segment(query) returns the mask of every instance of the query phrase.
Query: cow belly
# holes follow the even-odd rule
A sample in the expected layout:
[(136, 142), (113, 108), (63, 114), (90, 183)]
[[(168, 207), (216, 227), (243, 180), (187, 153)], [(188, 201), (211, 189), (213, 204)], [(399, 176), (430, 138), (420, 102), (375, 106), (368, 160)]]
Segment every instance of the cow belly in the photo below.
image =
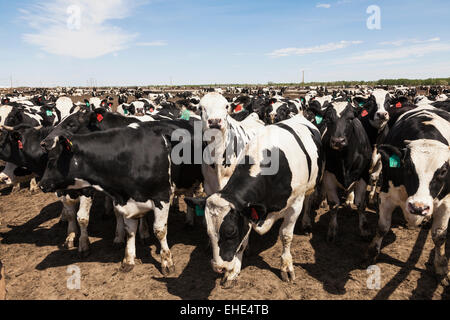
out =
[(115, 205), (116, 210), (126, 218), (129, 219), (137, 219), (141, 218), (147, 214), (147, 213), (155, 208), (154, 202), (151, 200), (146, 201), (148, 202), (138, 202), (132, 199), (131, 199), (123, 206), (119, 205)]

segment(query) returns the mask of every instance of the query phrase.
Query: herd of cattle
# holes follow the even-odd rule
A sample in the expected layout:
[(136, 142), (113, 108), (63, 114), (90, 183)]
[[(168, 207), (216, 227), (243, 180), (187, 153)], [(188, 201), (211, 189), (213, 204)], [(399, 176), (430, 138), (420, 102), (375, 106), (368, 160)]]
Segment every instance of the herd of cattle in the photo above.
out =
[[(434, 266), (436, 274), (444, 280), (448, 279), (448, 261), (445, 255), (445, 243), (450, 212), (450, 148), (450, 101), (445, 90), (430, 96), (419, 96), (414, 91), (396, 92), (379, 89), (365, 88), (354, 90), (312, 90), (296, 99), (283, 98), (283, 91), (262, 90), (243, 92), (227, 98), (220, 92), (149, 94), (145, 99), (141, 93), (129, 104), (130, 94), (125, 89), (118, 93), (119, 104), (113, 113), (114, 98), (108, 96), (103, 100), (97, 97), (75, 103), (69, 98), (41, 92), (28, 96), (7, 95), (1, 98), (0, 115), (0, 159), (7, 163), (0, 177), (3, 183), (16, 184), (18, 171), (28, 170), (35, 178), (31, 188), (57, 193), (63, 204), (62, 218), (69, 222), (65, 247), (72, 248), (79, 228), (79, 252), (83, 257), (89, 253), (88, 223), (93, 197), (101, 193), (105, 196), (105, 207), (114, 212), (116, 217), (115, 245), (125, 245), (125, 256), (121, 265), (123, 272), (134, 268), (136, 255), (135, 242), (137, 234), (144, 240), (150, 237), (145, 215), (153, 210), (154, 216), (153, 232), (161, 244), (161, 271), (166, 276), (174, 271), (174, 263), (167, 239), (169, 210), (176, 197), (183, 196), (187, 205), (186, 222), (192, 226), (196, 215), (204, 219), (212, 251), (212, 268), (223, 275), (222, 286), (227, 287), (234, 285), (241, 270), (243, 254), (247, 247), (251, 229), (262, 235), (269, 231), (277, 220), (283, 219), (279, 233), (282, 244), (281, 277), (285, 281), (296, 279), (290, 250), (295, 225), (300, 216), (303, 230), (312, 231), (311, 212), (328, 203), (331, 217), (327, 237), (327, 241), (334, 242), (338, 233), (337, 214), (342, 205), (354, 205), (359, 215), (359, 229), (362, 237), (371, 241), (366, 254), (366, 265), (375, 264), (384, 236), (390, 230), (392, 212), (399, 206), (409, 226), (416, 227), (432, 219), (432, 236), (435, 246)], [(369, 203), (375, 203), (379, 217), (376, 235), (372, 236), (365, 212)]]

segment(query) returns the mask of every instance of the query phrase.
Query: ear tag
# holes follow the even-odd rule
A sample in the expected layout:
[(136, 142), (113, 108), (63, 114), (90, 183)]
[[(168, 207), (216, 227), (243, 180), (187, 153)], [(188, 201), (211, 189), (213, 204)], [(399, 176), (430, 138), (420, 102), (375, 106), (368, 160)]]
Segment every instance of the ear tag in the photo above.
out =
[(368, 111), (367, 110), (363, 110), (363, 112), (361, 114), (362, 117), (366, 117), (368, 115)]
[(389, 159), (389, 164), (390, 168), (399, 168), (401, 167), (401, 163), (400, 158), (396, 155), (392, 155)]
[(150, 108), (150, 112), (153, 113), (154, 112), (154, 108)]
[(103, 118), (104, 117), (100, 114), (97, 114), (97, 118), (98, 122), (102, 122)]
[(69, 152), (70, 151), (73, 145), (73, 144), (67, 137), (66, 140), (67, 144), (68, 142), (68, 146), (66, 146), (66, 148)]
[(181, 115), (180, 119), (188, 121), (190, 118), (190, 111), (188, 110), (184, 110)]
[(362, 107), (364, 104), (365, 103), (359, 103), (359, 107)]
[(128, 114), (128, 110), (126, 109), (124, 109), (124, 114), (127, 115)]
[(319, 125), (322, 123), (323, 119), (323, 117), (319, 115), (316, 115), (315, 118), (316, 123)]
[(200, 217), (204, 216), (205, 212), (204, 208), (203, 210), (198, 204), (197, 206), (196, 204), (195, 209), (196, 216)]
[(396, 105), (396, 108), (401, 108), (402, 107), (402, 103), (400, 102), (399, 101)]
[(51, 110), (47, 110), (46, 113), (46, 115), (50, 117), (53, 116), (53, 112)]
[(88, 102), (86, 102), (86, 106), (89, 107), (90, 107), (90, 103)]
[(259, 220), (259, 216), (257, 212), (254, 208), (251, 208), (251, 216), (252, 220), (256, 220), (255, 221)]
[(234, 110), (235, 113), (237, 113), (243, 110), (243, 109), (242, 105), (238, 105)]
[(23, 148), (23, 144), (21, 140), (18, 140), (18, 147), (21, 151)]
[(304, 100), (305, 99), (301, 98), (301, 102), (304, 102)]

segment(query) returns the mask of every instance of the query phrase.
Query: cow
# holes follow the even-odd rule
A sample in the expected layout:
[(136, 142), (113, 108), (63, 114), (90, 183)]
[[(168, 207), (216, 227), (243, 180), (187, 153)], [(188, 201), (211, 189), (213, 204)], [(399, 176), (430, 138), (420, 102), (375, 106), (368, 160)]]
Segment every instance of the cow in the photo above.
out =
[(449, 149), (450, 135), (450, 113), (428, 106), (423, 105), (402, 115), (390, 131), (385, 141), (379, 148), (382, 158), (382, 185), (379, 197), (379, 218), (377, 232), (366, 253), (367, 264), (374, 264), (380, 251), (382, 242), (384, 237), (390, 229), (392, 213), (396, 207), (400, 207), (409, 227), (417, 227), (424, 221), (433, 217), (432, 230), (432, 237), (435, 247), (434, 267), (437, 274), (448, 281), (448, 261), (445, 255), (445, 243), (448, 223), (450, 215), (450, 176), (449, 169), (450, 153)]
[(227, 288), (234, 285), (241, 270), (243, 253), (248, 243), (250, 233), (252, 229), (261, 235), (267, 233), (278, 219), (284, 219), (279, 232), (283, 247), (281, 258), (281, 276), (284, 281), (294, 281), (295, 275), (290, 248), (293, 238), (294, 227), (307, 197), (312, 194), (321, 175), (322, 160), (321, 155), (321, 141), (319, 131), (300, 114), (291, 119), (263, 128), (247, 146), (239, 159), (239, 163), (224, 188), (206, 198), (184, 198), (189, 206), (199, 206), (204, 207), (208, 233), (213, 253), (212, 266), (215, 272), (224, 274), (221, 284)]
[(365, 215), (365, 199), (367, 184), (369, 180), (369, 170), (371, 163), (372, 149), (367, 135), (360, 121), (356, 116), (352, 104), (348, 102), (334, 102), (327, 107), (324, 120), (327, 125), (326, 133), (323, 138), (323, 142), (325, 157), (325, 171), (323, 181), (323, 186), (331, 212), (331, 218), (327, 235), (327, 240), (331, 242), (335, 241), (338, 227), (337, 220), (337, 212), (341, 204), (341, 200), (339, 194), (340, 190), (348, 194), (353, 191), (354, 193), (354, 201), (358, 211), (359, 217), (359, 227), (362, 238), (368, 238), (370, 233), (368, 227)]
[[(79, 189), (92, 188), (104, 192), (113, 199), (114, 209), (122, 215), (127, 236), (125, 256), (120, 269), (125, 272), (131, 271), (135, 264), (135, 238), (139, 219), (145, 216), (152, 209), (155, 215), (154, 232), (161, 245), (161, 270), (164, 275), (172, 274), (175, 268), (167, 241), (167, 222), (170, 205), (176, 189), (191, 187), (201, 182), (201, 167), (189, 159), (190, 163), (173, 164), (171, 150), (176, 144), (171, 142), (171, 134), (178, 130), (189, 133), (189, 138), (194, 139), (193, 127), (187, 120), (134, 123), (126, 127), (84, 134), (63, 136), (56, 137), (48, 152), (49, 161), (39, 187), (45, 192), (53, 192), (58, 189)], [(195, 144), (189, 139), (185, 142), (183, 136), (183, 143), (189, 143), (192, 148)], [(191, 149), (191, 155), (195, 154)]]
[(204, 184), (204, 191), (209, 195), (218, 191), (224, 187), (231, 176), (237, 163), (236, 161), (251, 138), (255, 136), (258, 130), (264, 127), (264, 123), (258, 119), (257, 115), (250, 116), (240, 123), (228, 115), (229, 103), (220, 93), (213, 92), (206, 95), (201, 99), (200, 104), (202, 112), (202, 120), (203, 132), (207, 135), (206, 139), (210, 139), (214, 136), (215, 141), (209, 145), (209, 154), (214, 153), (214, 158), (212, 157), (202, 165), (202, 170), (205, 181)]

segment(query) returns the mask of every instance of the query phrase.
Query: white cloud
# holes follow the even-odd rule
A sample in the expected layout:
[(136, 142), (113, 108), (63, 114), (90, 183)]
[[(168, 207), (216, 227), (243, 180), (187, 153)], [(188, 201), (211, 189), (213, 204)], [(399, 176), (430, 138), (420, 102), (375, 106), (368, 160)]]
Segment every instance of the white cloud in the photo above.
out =
[(379, 43), (381, 45), (386, 45), (401, 46), (405, 44), (417, 44), (433, 42), (439, 42), (440, 40), (440, 38), (439, 37), (435, 37), (427, 40), (409, 39), (404, 39), (392, 41), (387, 41)]
[(161, 40), (157, 40), (159, 41), (147, 42), (140, 42), (135, 45), (140, 46), (144, 46), (144, 47), (148, 46), (152, 47), (153, 46), (166, 46), (168, 45), (167, 41)]
[(381, 49), (366, 51), (361, 54), (350, 57), (341, 63), (362, 62), (385, 61), (403, 59), (422, 57), (428, 55), (435, 53), (450, 52), (450, 43), (436, 43), (432, 42), (430, 43), (426, 43), (407, 46), (397, 48), (393, 49)]
[[(84, 59), (95, 58), (125, 49), (137, 35), (128, 33), (113, 24), (109, 21), (127, 18), (138, 4), (136, 0), (113, 0), (105, 1), (75, 0), (68, 2), (64, 0), (53, 0), (45, 2), (40, 2), (30, 8), (19, 10), (22, 14), (24, 19), (35, 31), (23, 35), (24, 42), (38, 46), (47, 53)], [(80, 8), (79, 20), (77, 14), (69, 10), (70, 7)]]
[(330, 43), (322, 45), (312, 47), (300, 48), (285, 48), (276, 50), (268, 54), (269, 56), (276, 57), (281, 57), (295, 55), (303, 55), (328, 52), (346, 48), (352, 45), (355, 45), (363, 43), (362, 41), (341, 41), (336, 43)]
[(331, 4), (324, 4), (318, 3), (316, 6), (316, 8), (322, 8), (329, 9), (331, 6)]

